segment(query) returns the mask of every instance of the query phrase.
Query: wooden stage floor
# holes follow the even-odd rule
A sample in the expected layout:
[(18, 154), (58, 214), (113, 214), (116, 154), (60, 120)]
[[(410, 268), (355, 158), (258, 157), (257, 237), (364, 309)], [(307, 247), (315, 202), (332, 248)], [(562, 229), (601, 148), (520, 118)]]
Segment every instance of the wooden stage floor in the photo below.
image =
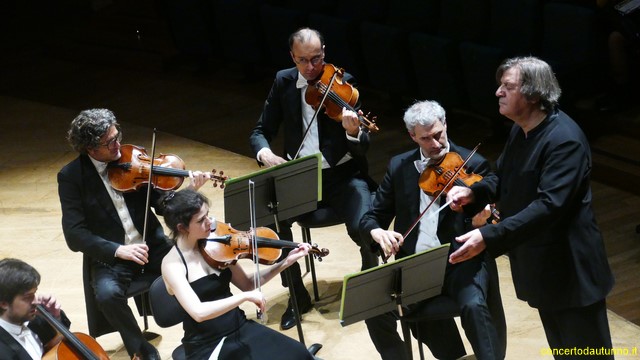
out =
[[(13, 257), (24, 260), (36, 267), (42, 275), (41, 292), (53, 293), (59, 298), (72, 323), (72, 331), (87, 332), (81, 276), (81, 254), (72, 252), (67, 248), (60, 225), (60, 207), (57, 192), (56, 174), (61, 167), (76, 156), (65, 140), (65, 131), (77, 111), (9, 97), (0, 97), (0, 121), (4, 130), (0, 134), (0, 148), (3, 155), (0, 162), (0, 232), (2, 239), (0, 258)], [(369, 359), (378, 358), (362, 322), (342, 328), (338, 319), (342, 279), (345, 274), (356, 272), (359, 268), (359, 256), (356, 248), (347, 236), (342, 225), (313, 231), (313, 240), (332, 252), (322, 263), (317, 264), (321, 299), (310, 313), (304, 315), (303, 328), (307, 345), (317, 342), (325, 345), (318, 355), (324, 359)], [(508, 359), (550, 359), (550, 355), (542, 355), (546, 342), (536, 312), (515, 298), (507, 258), (498, 258), (502, 292), (508, 325)], [(186, 163), (189, 169), (222, 169), (232, 177), (243, 175), (258, 169), (253, 159), (198, 142), (169, 134), (159, 133), (157, 151), (178, 154)], [(621, 352), (629, 351), (629, 355), (619, 355), (617, 359), (632, 359), (640, 356), (631, 354), (640, 344), (640, 327), (609, 311), (614, 347)], [(280, 317), (286, 306), (287, 292), (275, 280), (264, 287), (268, 302), (268, 326), (277, 329)], [(172, 350), (179, 344), (182, 334), (181, 325), (166, 329), (160, 328), (151, 319), (150, 330), (162, 335), (153, 342), (159, 349), (163, 359), (169, 359)], [(149, 147), (149, 129), (122, 121), (126, 142)], [(97, 339), (113, 359), (127, 359), (119, 335), (110, 334)], [(205, 185), (202, 190), (212, 201), (212, 214), (222, 221), (223, 215), (223, 191)], [(298, 337), (294, 328), (283, 333), (294, 338)], [(255, 313), (251, 307), (243, 306), (250, 318)], [(311, 279), (307, 274), (304, 281), (311, 290)], [(300, 241), (298, 229), (294, 229), (296, 240)], [(466, 343), (469, 354), (472, 349)]]

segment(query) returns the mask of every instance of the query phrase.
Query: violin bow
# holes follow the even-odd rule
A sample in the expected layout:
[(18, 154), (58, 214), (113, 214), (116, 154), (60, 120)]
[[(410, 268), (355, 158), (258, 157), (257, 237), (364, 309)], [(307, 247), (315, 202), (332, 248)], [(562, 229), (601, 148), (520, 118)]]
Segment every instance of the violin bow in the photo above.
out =
[[(252, 248), (253, 259), (255, 266), (255, 271), (253, 280), (254, 282), (254, 288), (262, 292), (261, 287), (261, 280), (260, 267), (258, 253), (258, 242), (256, 234), (257, 225), (255, 203), (255, 184), (253, 180), (248, 180), (250, 220), (250, 240)], [(263, 313), (259, 307), (256, 311), (257, 319), (262, 323), (267, 323)]]
[[(438, 193), (421, 213), (406, 232), (402, 235), (404, 240), (415, 228), (425, 214), (440, 197), (445, 191), (455, 180), (460, 172), (465, 166), (471, 158), (477, 151), (481, 144), (479, 142), (476, 146), (465, 159), (458, 169), (454, 173), (453, 175), (448, 181), (443, 188), (443, 190)], [(383, 263), (385, 264), (390, 256), (382, 256)], [(438, 211), (442, 210), (446, 204), (438, 210)]]
[(310, 121), (306, 128), (300, 145), (293, 159), (297, 159), (302, 149), (305, 140), (309, 133), (309, 131), (314, 122), (317, 118), (317, 115), (322, 108), (322, 106), (330, 92), (332, 86), (338, 73), (336, 70), (332, 76), (326, 91), (325, 92)]
[[(150, 203), (152, 184), (153, 186), (152, 180), (155, 154), (156, 136), (157, 131), (155, 127), (152, 134), (151, 155), (150, 167), (149, 171), (148, 184), (146, 196), (146, 200), (144, 220), (143, 231), (142, 238), (143, 244), (146, 244), (147, 233), (148, 227), (148, 220), (150, 208)], [(141, 271), (144, 272), (144, 266)]]

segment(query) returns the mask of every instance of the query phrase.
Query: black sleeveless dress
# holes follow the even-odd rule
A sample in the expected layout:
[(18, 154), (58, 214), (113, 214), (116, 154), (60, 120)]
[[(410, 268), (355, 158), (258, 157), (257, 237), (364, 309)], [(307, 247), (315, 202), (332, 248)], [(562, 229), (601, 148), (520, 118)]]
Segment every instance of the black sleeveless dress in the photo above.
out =
[[(301, 343), (263, 325), (251, 320), (247, 320), (244, 313), (240, 308), (237, 307), (222, 315), (199, 323), (189, 317), (183, 322), (183, 326), (185, 335), (182, 341), (185, 346), (187, 358), (191, 360), (208, 360), (216, 346), (225, 338), (219, 357), (220, 360), (233, 359), (245, 359), (249, 360), (268, 359), (283, 359), (288, 360), (313, 359), (313, 357)], [(202, 302), (217, 300), (233, 296), (230, 290), (231, 274), (231, 269), (225, 269), (219, 274), (210, 274), (189, 284)]]

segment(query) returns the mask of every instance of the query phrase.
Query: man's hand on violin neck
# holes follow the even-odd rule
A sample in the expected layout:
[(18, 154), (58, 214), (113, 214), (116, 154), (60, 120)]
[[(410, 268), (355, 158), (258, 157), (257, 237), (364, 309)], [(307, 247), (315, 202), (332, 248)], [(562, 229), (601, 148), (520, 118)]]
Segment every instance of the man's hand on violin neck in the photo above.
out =
[(344, 107), (342, 110), (342, 125), (345, 130), (349, 136), (356, 137), (358, 136), (360, 129), (360, 124), (358, 116), (354, 111), (348, 110)]
[(116, 251), (115, 257), (125, 260), (133, 261), (140, 265), (145, 265), (148, 261), (148, 246), (145, 244), (133, 244), (129, 245), (120, 245)]
[(211, 173), (209, 172), (195, 171), (190, 171), (189, 173), (190, 183), (188, 187), (196, 191), (201, 187), (210, 179), (211, 179)]

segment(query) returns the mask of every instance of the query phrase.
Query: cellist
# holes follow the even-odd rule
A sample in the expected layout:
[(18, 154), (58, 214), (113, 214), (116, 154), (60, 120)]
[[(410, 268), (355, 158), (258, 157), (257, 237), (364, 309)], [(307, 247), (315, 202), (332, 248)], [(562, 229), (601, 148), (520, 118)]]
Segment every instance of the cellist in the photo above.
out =
[(56, 318), (62, 322), (65, 326), (70, 327), (70, 320), (65, 316), (57, 299), (51, 295), (37, 294), (37, 290), (41, 277), (37, 270), (30, 265), (18, 259), (6, 258), (0, 261), (0, 352), (2, 359), (31, 360), (41, 360), (46, 350), (46, 346), (56, 335), (56, 331), (42, 318), (36, 315), (36, 304), (41, 304)]
[[(360, 128), (359, 114), (352, 110), (342, 109), (337, 121), (331, 119), (321, 110), (314, 119), (314, 108), (304, 100), (310, 83), (321, 77), (325, 63), (325, 45), (322, 35), (315, 29), (301, 28), (289, 36), (290, 57), (295, 66), (278, 72), (259, 119), (250, 136), (250, 143), (259, 165), (274, 166), (301, 156), (322, 153), (322, 182), (323, 200), (318, 206), (331, 208), (344, 220), (349, 236), (361, 248), (362, 270), (378, 265), (377, 255), (361, 242), (358, 232), (358, 220), (370, 208), (371, 192), (376, 186), (369, 176), (366, 155), (369, 144), (369, 134)], [(298, 307), (301, 314), (312, 309), (311, 299), (303, 284), (299, 265), (295, 264), (290, 268)], [(297, 324), (291, 299), (280, 323), (282, 329), (289, 329)], [(269, 147), (280, 129), (284, 135), (284, 153), (278, 156)], [(293, 239), (289, 223), (282, 221), (280, 239)], [(346, 72), (342, 81), (354, 84), (356, 80)], [(353, 108), (358, 111), (361, 105), (357, 103)]]

